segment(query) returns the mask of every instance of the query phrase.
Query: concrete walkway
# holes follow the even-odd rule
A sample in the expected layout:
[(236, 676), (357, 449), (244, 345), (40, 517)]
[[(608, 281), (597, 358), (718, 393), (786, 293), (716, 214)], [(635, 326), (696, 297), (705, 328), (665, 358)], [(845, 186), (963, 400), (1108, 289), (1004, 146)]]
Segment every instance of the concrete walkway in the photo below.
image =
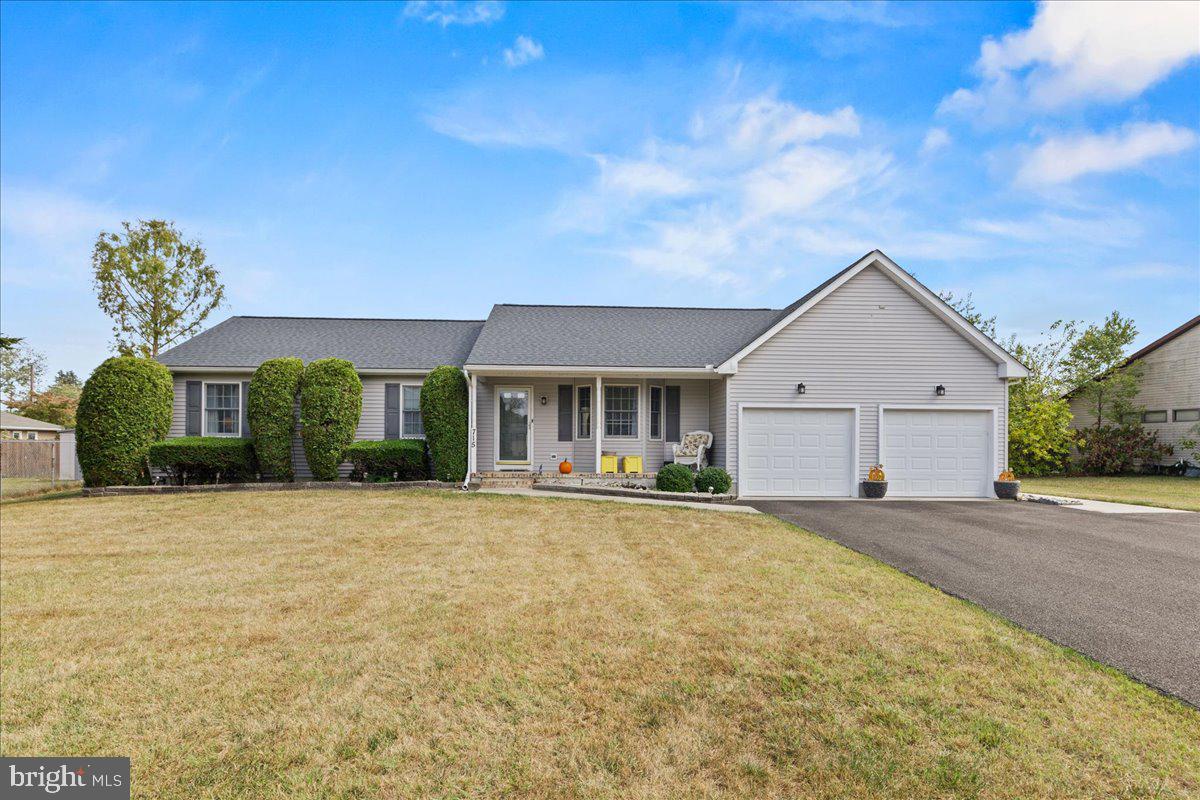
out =
[(1162, 513), (1185, 514), (1193, 514), (1197, 512), (1153, 506), (1140, 505), (1040, 494), (1030, 494), (1029, 497), (1040, 497), (1055, 501), (1069, 501), (1069, 504), (1063, 504), (1058, 507), (1108, 514), (1158, 514)]
[(728, 513), (745, 513), (756, 514), (760, 512), (750, 506), (665, 500), (657, 499), (561, 492), (523, 488), (482, 488), (476, 491), (482, 493), (512, 495), (537, 498), (553, 498), (664, 506), (670, 506)]

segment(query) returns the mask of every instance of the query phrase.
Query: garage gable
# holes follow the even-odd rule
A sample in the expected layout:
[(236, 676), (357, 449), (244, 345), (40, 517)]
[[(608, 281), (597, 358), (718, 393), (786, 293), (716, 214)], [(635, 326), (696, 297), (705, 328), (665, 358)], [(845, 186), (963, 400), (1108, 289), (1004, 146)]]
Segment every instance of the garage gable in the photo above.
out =
[[(928, 316), (941, 322), (945, 331), (953, 334), (973, 348), (993, 365), (994, 375), (1001, 378), (1022, 378), (1028, 376), (1028, 370), (1010, 354), (981, 332), (940, 298), (881, 252), (876, 250), (859, 260), (783, 311), (772, 325), (718, 367), (717, 372), (736, 375), (741, 361), (761, 348), (806, 315), (847, 291), (847, 287), (863, 283), (859, 278), (865, 274), (884, 277), (898, 290), (890, 293), (893, 306), (907, 304), (910, 309), (920, 307)], [(882, 304), (873, 310), (868, 302), (861, 309), (863, 323), (871, 322), (882, 316), (871, 312), (887, 310)], [(838, 332), (849, 343), (855, 336), (854, 330)], [(903, 294), (907, 301), (897, 300)]]

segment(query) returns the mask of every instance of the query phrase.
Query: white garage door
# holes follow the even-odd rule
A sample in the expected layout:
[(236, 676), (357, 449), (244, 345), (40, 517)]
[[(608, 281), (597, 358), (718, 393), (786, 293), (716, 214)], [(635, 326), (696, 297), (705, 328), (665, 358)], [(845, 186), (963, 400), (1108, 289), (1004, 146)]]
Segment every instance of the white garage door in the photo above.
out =
[(744, 409), (742, 417), (741, 445), (742, 453), (741, 493), (748, 496), (846, 496), (850, 494), (853, 438), (853, 413), (847, 410), (791, 409)]
[(916, 410), (883, 410), (882, 415), (882, 435), (881, 460), (889, 483), (888, 496), (980, 497), (988, 494), (991, 469), (988, 464), (991, 415), (986, 411)]

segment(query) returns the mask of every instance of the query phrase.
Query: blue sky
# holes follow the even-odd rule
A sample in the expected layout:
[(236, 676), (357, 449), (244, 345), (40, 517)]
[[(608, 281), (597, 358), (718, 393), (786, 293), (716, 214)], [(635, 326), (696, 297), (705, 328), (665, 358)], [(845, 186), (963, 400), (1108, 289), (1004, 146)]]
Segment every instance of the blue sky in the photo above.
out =
[(1000, 332), (1032, 335), (1059, 317), (1097, 320), (1115, 308), (1135, 318), (1146, 342), (1200, 311), (1200, 4), (859, 4), (567, 5), (470, 2), (389, 4), (2, 4), (0, 17), (0, 326), (47, 354), (51, 368), (87, 372), (106, 355), (111, 332), (90, 287), (90, 252), (97, 233), (127, 219), (165, 217), (204, 242), (230, 293), (213, 323), (233, 314), (483, 318), (493, 302), (783, 306), (871, 248), (880, 247), (934, 290), (972, 291), (980, 308), (999, 316)]

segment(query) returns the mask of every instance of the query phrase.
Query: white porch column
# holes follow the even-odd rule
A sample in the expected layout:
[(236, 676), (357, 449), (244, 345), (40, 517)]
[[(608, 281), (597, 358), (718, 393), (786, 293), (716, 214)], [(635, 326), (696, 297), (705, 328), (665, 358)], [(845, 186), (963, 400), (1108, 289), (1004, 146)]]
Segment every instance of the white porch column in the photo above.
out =
[(471, 478), (477, 471), (477, 378), (476, 374), (471, 374), (469, 384), (469, 443), (468, 466), (466, 481), (469, 482)]
[(601, 470), (602, 438), (603, 432), (603, 410), (602, 379), (598, 374), (595, 379), (595, 385), (593, 401), (592, 420), (594, 429), (595, 447), (595, 472), (600, 474)]

